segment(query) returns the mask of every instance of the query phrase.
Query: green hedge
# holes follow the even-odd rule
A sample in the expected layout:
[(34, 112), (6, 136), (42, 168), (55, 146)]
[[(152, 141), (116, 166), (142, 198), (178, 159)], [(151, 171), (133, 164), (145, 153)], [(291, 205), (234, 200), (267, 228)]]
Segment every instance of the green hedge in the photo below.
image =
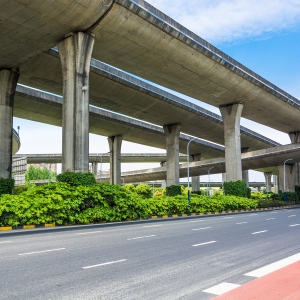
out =
[(64, 182), (69, 184), (73, 186), (81, 186), (79, 185), (86, 186), (90, 186), (95, 184), (96, 182), (95, 178), (93, 174), (89, 172), (88, 173), (74, 172), (70, 171), (66, 171), (66, 172), (60, 174), (56, 177), (58, 182)]
[[(0, 226), (15, 226), (20, 225), (54, 223), (59, 224), (86, 224), (91, 223), (120, 221), (128, 219), (146, 218), (153, 215), (183, 214), (189, 212), (186, 196), (180, 195), (173, 197), (167, 197), (143, 199), (137, 194), (121, 186), (102, 183), (89, 186), (77, 186), (68, 184), (63, 182), (43, 186), (33, 187), (17, 195), (2, 195), (0, 198)], [(200, 196), (193, 194), (191, 196), (191, 212), (210, 212), (239, 209), (251, 209), (257, 207), (257, 201), (233, 196), (220, 196), (214, 197)]]
[(8, 179), (0, 178), (0, 195), (5, 194), (11, 194), (13, 190), (14, 186), (14, 179)]
[(228, 182), (224, 182), (223, 185), (224, 194), (227, 195), (231, 195), (241, 197), (245, 197), (250, 198), (251, 194), (251, 189), (247, 187), (247, 185), (243, 180), (239, 180), (234, 182), (232, 181)]
[(181, 195), (182, 193), (182, 188), (179, 184), (178, 186), (176, 185), (170, 185), (172, 186), (167, 186), (166, 189), (166, 195), (168, 196), (172, 196)]

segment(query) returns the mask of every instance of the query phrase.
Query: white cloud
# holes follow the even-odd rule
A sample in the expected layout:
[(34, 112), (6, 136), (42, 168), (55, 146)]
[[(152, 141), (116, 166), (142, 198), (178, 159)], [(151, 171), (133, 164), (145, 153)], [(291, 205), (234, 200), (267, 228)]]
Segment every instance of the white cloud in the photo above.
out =
[(203, 38), (214, 44), (233, 42), (243, 39), (259, 37), (294, 28), (300, 25), (300, 1), (298, 0), (237, 0), (192, 0), (188, 1), (180, 0), (175, 0), (171, 2), (163, 0), (149, 0), (149, 3), (174, 19)]

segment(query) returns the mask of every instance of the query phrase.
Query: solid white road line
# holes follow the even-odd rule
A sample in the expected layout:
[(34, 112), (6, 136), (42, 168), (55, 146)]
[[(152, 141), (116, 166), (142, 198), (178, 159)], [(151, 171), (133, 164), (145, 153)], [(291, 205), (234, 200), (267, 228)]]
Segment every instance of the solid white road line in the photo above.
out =
[(192, 229), (193, 230), (201, 230), (210, 229), (212, 227), (204, 227), (206, 228), (202, 228)]
[(154, 237), (157, 235), (148, 235), (150, 236), (145, 236), (132, 238), (126, 239), (129, 240), (143, 239), (145, 238)]
[(25, 253), (19, 254), (20, 256), (23, 255), (40, 254), (39, 253), (51, 252), (55, 251), (66, 250), (66, 248), (56, 248), (58, 249), (53, 249), (40, 251)]
[(265, 219), (268, 220), (272, 220), (276, 218), (267, 218), (269, 219)]
[(241, 285), (229, 283), (223, 282), (224, 283), (219, 284), (205, 290), (202, 291), (208, 293), (209, 293), (217, 295), (221, 295), (236, 288), (240, 286)]
[(292, 224), (294, 225), (289, 225), (290, 227), (299, 226), (300, 224)]
[(250, 234), (254, 234), (252, 235), (263, 233), (269, 231), (267, 230), (262, 230), (264, 231), (260, 231), (252, 233)]
[(255, 270), (245, 274), (244, 275), (248, 276), (257, 277), (261, 277), (266, 275), (270, 273), (280, 269), (291, 264), (296, 262), (300, 260), (300, 253), (298, 253), (294, 255), (281, 260), (273, 263), (261, 268)]
[(145, 227), (158, 227), (163, 225), (161, 224), (157, 225), (152, 225), (142, 226)]
[(240, 224), (245, 224), (249, 222), (242, 222), (238, 223), (235, 223), (239, 225)]
[(195, 247), (197, 246), (200, 246), (213, 243), (218, 242), (216, 241), (209, 241), (211, 242), (207, 242), (199, 244), (191, 245)]
[(1, 241), (0, 244), (5, 243), (10, 243), (12, 241)]
[(91, 231), (93, 232), (88, 232), (74, 233), (77, 235), (93, 234), (103, 232), (101, 231)]
[(290, 217), (295, 217), (297, 215), (289, 215), (291, 216), (287, 216)]
[(128, 259), (123, 259), (115, 261), (99, 264), (95, 265), (94, 265), (83, 267), (81, 268), (86, 269), (93, 268), (101, 266), (113, 264), (126, 261)]

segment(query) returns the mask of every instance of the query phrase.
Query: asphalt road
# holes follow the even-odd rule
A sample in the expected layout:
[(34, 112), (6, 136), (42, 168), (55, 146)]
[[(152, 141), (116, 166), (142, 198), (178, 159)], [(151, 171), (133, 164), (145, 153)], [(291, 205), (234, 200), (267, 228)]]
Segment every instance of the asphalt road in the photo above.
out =
[(12, 234), (0, 234), (0, 299), (114, 299), (212, 299), (215, 295), (202, 291), (223, 282), (231, 282), (237, 284), (243, 284), (254, 279), (244, 274), (300, 252), (300, 209), (284, 210), (258, 212), (211, 217), (149, 222), (114, 227), (104, 226), (66, 231), (42, 231), (37, 234), (16, 235)]

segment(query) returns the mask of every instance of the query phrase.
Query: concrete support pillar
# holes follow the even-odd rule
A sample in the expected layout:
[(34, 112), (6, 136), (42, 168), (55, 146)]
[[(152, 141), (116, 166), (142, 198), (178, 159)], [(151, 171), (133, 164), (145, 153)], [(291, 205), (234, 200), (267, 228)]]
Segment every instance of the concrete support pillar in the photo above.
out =
[(62, 128), (62, 171), (70, 170), (77, 172), (87, 172), (89, 164), (89, 80), (90, 64), (94, 42), (94, 37), (81, 32), (69, 36), (57, 44), (62, 65), (63, 81), (63, 105)]
[(17, 70), (9, 69), (2, 69), (0, 72), (0, 178), (10, 179), (12, 175), (12, 137), (13, 115), (14, 96), (19, 74)]
[(164, 130), (166, 138), (167, 170), (167, 186), (175, 185), (179, 185), (179, 138), (181, 126), (180, 124), (174, 124), (170, 125), (164, 126)]
[(274, 193), (277, 194), (278, 194), (279, 190), (279, 180), (277, 175), (273, 175), (274, 189)]
[(266, 192), (269, 193), (272, 191), (271, 187), (271, 183), (272, 173), (270, 172), (264, 172), (265, 179), (266, 183)]
[(225, 158), (226, 180), (229, 181), (233, 181), (242, 180), (241, 152), (240, 133), (240, 120), (243, 107), (243, 103), (235, 103), (220, 107), (220, 109), (224, 124), (224, 129), (225, 151)]
[[(248, 188), (249, 186), (249, 171), (247, 170), (242, 170), (242, 180), (245, 181), (245, 182)], [(243, 147), (245, 148), (241, 148), (241, 153), (245, 153), (249, 151), (249, 147)]]
[(95, 161), (93, 162), (92, 163), (92, 173), (95, 175), (95, 179), (97, 177), (98, 169), (98, 163), (99, 162)]
[[(295, 181), (294, 185), (300, 185), (300, 163), (295, 163), (295, 169), (294, 167), (295, 177)], [(298, 130), (297, 132), (293, 132), (289, 133), (289, 138), (290, 136), (291, 143), (296, 143), (300, 142), (300, 133)]]
[(278, 166), (279, 176), (279, 189), (284, 192), (284, 172), (285, 174), (285, 191), (288, 192), (295, 192), (295, 164), (286, 164), (285, 167), (285, 173), (284, 170), (284, 165)]
[[(163, 180), (162, 181), (161, 187), (164, 188), (166, 187), (166, 180), (167, 179)], [(166, 163), (167, 165), (166, 161), (164, 161), (160, 163), (161, 168), (162, 167), (166, 167)]]
[(120, 185), (122, 184), (121, 173), (121, 151), (122, 139), (122, 135), (120, 135), (116, 136), (108, 137), (108, 141), (110, 150), (110, 183), (112, 184), (116, 184)]
[[(193, 176), (192, 179), (192, 191), (200, 191), (200, 176)], [(196, 161), (200, 161), (201, 159), (201, 154), (192, 154), (194, 155), (190, 155), (189, 161), (192, 162)]]
[(226, 173), (222, 173), (222, 185), (225, 181), (226, 183)]

